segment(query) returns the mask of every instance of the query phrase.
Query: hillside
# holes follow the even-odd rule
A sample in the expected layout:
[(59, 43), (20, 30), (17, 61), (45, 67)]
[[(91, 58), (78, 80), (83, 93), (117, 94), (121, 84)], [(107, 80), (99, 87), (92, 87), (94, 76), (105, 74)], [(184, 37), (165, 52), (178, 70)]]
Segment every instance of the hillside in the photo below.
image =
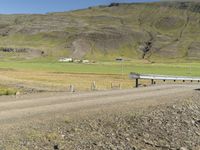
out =
[(16, 15), (0, 15), (0, 53), (1, 59), (28, 59), (44, 57), (51, 58), (67, 57), (67, 56), (80, 59), (81, 58), (86, 58), (94, 60), (112, 60), (117, 57), (133, 58), (138, 59), (146, 59), (150, 61), (181, 60), (185, 61), (190, 60), (200, 60), (200, 2), (159, 2), (161, 3), (123, 4), (114, 3), (108, 6), (91, 7), (87, 9), (68, 12), (42, 14), (24, 15), (26, 14)]

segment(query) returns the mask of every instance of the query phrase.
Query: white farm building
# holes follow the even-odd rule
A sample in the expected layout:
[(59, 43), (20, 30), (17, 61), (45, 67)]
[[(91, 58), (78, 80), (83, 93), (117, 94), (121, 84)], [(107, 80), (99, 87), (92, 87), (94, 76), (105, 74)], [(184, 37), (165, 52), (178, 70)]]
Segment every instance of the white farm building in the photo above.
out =
[(61, 58), (60, 57), (59, 62), (73, 62), (73, 58)]

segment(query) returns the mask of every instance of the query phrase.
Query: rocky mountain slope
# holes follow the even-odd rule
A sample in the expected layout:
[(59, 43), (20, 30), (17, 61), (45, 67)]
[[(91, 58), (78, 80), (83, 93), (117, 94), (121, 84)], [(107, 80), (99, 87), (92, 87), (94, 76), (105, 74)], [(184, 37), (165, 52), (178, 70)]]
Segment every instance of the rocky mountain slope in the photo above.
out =
[(24, 58), (28, 59), (40, 57), (52, 57), (56, 58), (69, 56), (75, 58), (86, 58), (94, 60), (110, 60), (119, 57), (142, 59), (147, 59), (151, 61), (170, 60), (174, 59), (179, 60), (198, 60), (200, 57), (200, 2), (157, 2), (159, 3), (125, 4), (112, 3), (108, 6), (91, 7), (87, 9), (68, 12), (41, 14), (25, 15), (0, 15), (0, 54), (1, 58), (24, 59)]

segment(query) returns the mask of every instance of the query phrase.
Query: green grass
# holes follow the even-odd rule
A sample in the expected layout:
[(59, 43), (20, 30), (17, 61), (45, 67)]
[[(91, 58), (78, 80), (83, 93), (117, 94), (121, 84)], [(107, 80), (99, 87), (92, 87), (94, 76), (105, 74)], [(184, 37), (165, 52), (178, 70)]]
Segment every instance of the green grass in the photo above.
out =
[[(164, 64), (160, 63), (150, 64), (146, 64), (139, 62), (124, 62), (123, 65), (121, 63), (113, 62), (100, 62), (93, 64), (81, 64), (69, 63), (47, 62), (20, 62), (16, 61), (16, 62), (12, 61), (14, 62), (0, 62), (0, 70), (12, 69), (16, 70), (35, 71), (47, 72), (66, 73), (83, 73), (104, 74), (119, 74), (123, 73), (123, 74), (127, 75), (131, 72), (143, 73), (148, 74), (157, 74), (170, 75), (191, 76), (200, 76), (200, 63), (172, 63)], [(123, 68), (123, 72), (122, 73), (122, 68)]]
[(15, 95), (17, 92), (17, 90), (13, 88), (11, 88), (4, 86), (1, 85), (0, 88), (0, 96), (5, 95)]

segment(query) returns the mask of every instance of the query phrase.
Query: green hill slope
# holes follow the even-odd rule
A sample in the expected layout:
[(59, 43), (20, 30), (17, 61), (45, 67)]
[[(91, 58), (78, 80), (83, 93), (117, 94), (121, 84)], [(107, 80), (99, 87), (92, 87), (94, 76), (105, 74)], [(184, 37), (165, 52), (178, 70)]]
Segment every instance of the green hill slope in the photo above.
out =
[(110, 60), (119, 57), (142, 59), (146, 59), (150, 61), (165, 61), (174, 59), (179, 60), (200, 60), (200, 2), (161, 2), (159, 3), (137, 4), (112, 4), (108, 6), (104, 6), (92, 7), (87, 9), (68, 12), (56, 13), (51, 13), (43, 15), (0, 15), (0, 55), (2, 59), (8, 58), (11, 59), (28, 59), (44, 57), (48, 57), (57, 58), (61, 57), (86, 58), (94, 60)]

